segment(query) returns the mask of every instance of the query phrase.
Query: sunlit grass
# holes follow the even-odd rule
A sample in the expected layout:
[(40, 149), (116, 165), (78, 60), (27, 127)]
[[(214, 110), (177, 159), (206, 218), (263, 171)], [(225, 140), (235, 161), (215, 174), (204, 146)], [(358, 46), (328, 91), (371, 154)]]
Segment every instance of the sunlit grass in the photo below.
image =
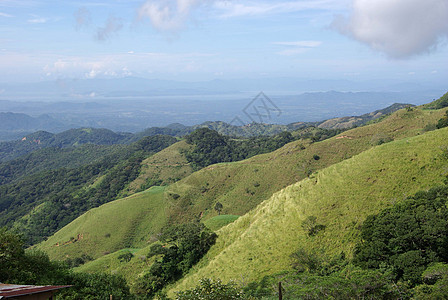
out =
[[(448, 146), (448, 129), (443, 129), (412, 138), (407, 138), (376, 147), (323, 170), (309, 178), (292, 185), (275, 194), (252, 211), (234, 222), (218, 231), (219, 237), (217, 243), (209, 252), (205, 259), (182, 281), (173, 290), (193, 287), (200, 278), (206, 277), (250, 281), (259, 279), (266, 275), (290, 268), (290, 255), (299, 249), (330, 256), (338, 254), (343, 251), (349, 258), (352, 254), (354, 245), (358, 240), (358, 227), (368, 214), (372, 214), (420, 190), (429, 188), (442, 183), (448, 166), (448, 162), (443, 149)], [(307, 216), (316, 216), (319, 224), (325, 225), (326, 229), (313, 237), (309, 237), (300, 225)]]
[(57, 232), (47, 240), (37, 246), (47, 252), (51, 258), (63, 260), (67, 258), (74, 258), (86, 254), (96, 258), (124, 248), (135, 247), (144, 247), (153, 241), (154, 237), (166, 223), (166, 208), (168, 203), (164, 200), (164, 187), (154, 187), (146, 191), (123, 199), (111, 202), (89, 211), (78, 218)]

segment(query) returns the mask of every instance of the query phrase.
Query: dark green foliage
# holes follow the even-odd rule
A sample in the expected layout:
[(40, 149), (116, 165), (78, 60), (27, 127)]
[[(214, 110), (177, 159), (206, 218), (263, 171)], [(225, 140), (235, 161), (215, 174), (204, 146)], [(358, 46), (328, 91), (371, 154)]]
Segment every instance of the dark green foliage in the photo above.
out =
[(447, 111), (444, 117), (441, 118), (438, 122), (436, 126), (437, 129), (440, 129), (448, 126), (448, 111)]
[(70, 300), (85, 299), (110, 299), (110, 295), (112, 295), (113, 299), (132, 299), (133, 297), (130, 292), (129, 286), (127, 285), (126, 281), (123, 277), (116, 275), (101, 273), (88, 274), (86, 273), (71, 273), (66, 280), (67, 284), (73, 285), (73, 287), (63, 289), (57, 294), (58, 298)]
[(90, 256), (86, 254), (82, 254), (80, 257), (72, 258), (74, 259), (70, 258), (66, 259), (65, 262), (70, 268), (74, 268), (84, 264), (88, 262), (93, 260), (94, 259)]
[(314, 160), (319, 160), (320, 158), (320, 156), (316, 154), (314, 154), (313, 157)]
[(56, 134), (43, 131), (39, 131), (31, 134), (18, 141), (4, 142), (0, 142), (0, 162), (4, 162), (21, 156), (36, 150), (46, 148), (71, 148), (80, 146), (85, 144), (108, 145), (120, 144), (125, 143), (128, 138), (128, 134), (119, 134), (107, 129), (82, 128), (80, 129), (73, 129)]
[(215, 205), (214, 209), (218, 212), (218, 215), (220, 215), (223, 208), (223, 205), (219, 202), (218, 201)]
[(312, 142), (317, 142), (325, 140), (332, 137), (345, 131), (347, 129), (327, 129), (315, 127), (310, 127), (305, 130), (301, 131), (298, 132), (298, 136), (302, 139), (311, 139)]
[(135, 256), (130, 252), (128, 251), (124, 253), (119, 255), (118, 258), (119, 261), (122, 262), (128, 262)]
[(448, 194), (448, 186), (443, 186), (424, 192), (420, 192), (404, 201), (375, 215), (368, 216), (361, 229), (362, 242), (356, 246), (354, 263), (366, 269), (390, 269), (393, 273), (396, 280), (408, 281), (414, 285), (421, 282), (421, 275), (430, 263), (439, 261), (448, 262), (448, 210), (447, 206)]
[(333, 271), (328, 273), (318, 268), (312, 272), (306, 271), (297, 273), (289, 272), (277, 275), (264, 277), (260, 282), (251, 282), (244, 290), (246, 296), (251, 296), (257, 299), (278, 299), (278, 283), (281, 282), (282, 286), (282, 292), (284, 299), (339, 299), (343, 300), (348, 299), (410, 299), (411, 292), (406, 285), (394, 283), (390, 274), (384, 274), (377, 270), (364, 270), (351, 264), (344, 263)]
[(317, 222), (317, 218), (314, 216), (309, 216), (303, 221), (301, 227), (302, 225), (303, 230), (307, 233), (308, 236), (313, 236), (320, 232), (321, 231), (325, 230), (326, 226), (321, 224), (318, 224)]
[(214, 280), (206, 278), (199, 281), (199, 285), (192, 289), (184, 291), (180, 291), (176, 293), (176, 300), (224, 300), (243, 299), (247, 299), (242, 289), (235, 284), (237, 283), (231, 282), (224, 284), (220, 279)]
[(273, 151), (294, 140), (292, 134), (288, 132), (284, 132), (272, 137), (257, 137), (241, 140), (237, 140), (221, 135), (216, 131), (205, 128), (201, 128), (186, 136), (187, 143), (197, 146), (193, 150), (186, 153), (186, 158), (191, 162), (196, 170), (215, 163), (237, 161), (245, 159), (255, 155)]
[(393, 139), (387, 135), (385, 134), (377, 134), (373, 136), (371, 140), (371, 145), (376, 146), (376, 145), (380, 145), (393, 141)]
[(153, 264), (150, 268), (148, 273), (138, 279), (134, 289), (136, 294), (152, 296), (168, 284), (177, 280), (189, 271), (191, 267), (201, 259), (215, 242), (217, 236), (202, 224), (203, 223), (191, 223), (176, 225), (172, 225), (164, 228), (160, 237), (161, 244), (155, 244), (149, 249), (148, 258), (156, 255), (160, 256)]
[(25, 251), (23, 247), (24, 243), (18, 236), (9, 232), (4, 228), (0, 228), (0, 282), (4, 283), (19, 284), (44, 285), (73, 285), (73, 287), (61, 290), (58, 294), (62, 299), (109, 299), (110, 294), (115, 299), (131, 299), (131, 295), (125, 280), (121, 277), (115, 275), (75, 273), (70, 270), (66, 263), (52, 262), (45, 253), (38, 251)]
[[(28, 244), (33, 244), (52, 234), (73, 220), (85, 211), (116, 199), (127, 184), (136, 178), (139, 174), (141, 161), (148, 156), (176, 142), (175, 138), (167, 136), (154, 136), (144, 138), (139, 141), (103, 158), (101, 161), (78, 168), (70, 169), (65, 168), (51, 171), (42, 172), (22, 179), (16, 182), (0, 186), (0, 226), (12, 226), (13, 224), (23, 232)], [(39, 205), (42, 205), (24, 222), (18, 223), (18, 220)], [(101, 177), (99, 183), (93, 183)]]
[(436, 263), (431, 265), (424, 271), (422, 275), (422, 279), (424, 283), (414, 288), (414, 297), (417, 299), (447, 299), (448, 297), (447, 293), (448, 289), (448, 265), (444, 263)]
[(53, 147), (36, 150), (31, 153), (15, 159), (6, 162), (0, 163), (0, 185), (10, 183), (19, 180), (24, 177), (32, 175), (40, 172), (62, 168), (75, 168), (102, 161), (106, 157), (116, 156), (126, 146), (122, 145), (107, 146), (88, 144), (74, 148), (66, 148), (62, 149)]
[(290, 296), (290, 299), (391, 299), (406, 298), (407, 289), (405, 287), (399, 288), (395, 285), (388, 274), (383, 274), (376, 270), (365, 270), (349, 265), (340, 271), (324, 276), (316, 274), (303, 273), (289, 276), (282, 280), (285, 290), (284, 294)]

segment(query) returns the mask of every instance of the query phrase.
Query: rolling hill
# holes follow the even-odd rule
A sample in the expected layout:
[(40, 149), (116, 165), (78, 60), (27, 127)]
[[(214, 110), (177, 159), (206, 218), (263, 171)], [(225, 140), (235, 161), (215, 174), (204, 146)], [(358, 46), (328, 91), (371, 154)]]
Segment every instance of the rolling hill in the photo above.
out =
[[(370, 149), (349, 159), (322, 170), (308, 178), (279, 191), (252, 211), (218, 231), (219, 238), (202, 262), (195, 267), (185, 279), (171, 290), (190, 288), (195, 285), (200, 278), (220, 278), (225, 281), (242, 278), (247, 282), (259, 280), (265, 275), (273, 274), (291, 268), (290, 254), (300, 249), (329, 257), (337, 255), (342, 252), (351, 257), (354, 245), (359, 240), (359, 225), (364, 221), (365, 217), (393, 204), (420, 190), (425, 190), (441, 184), (445, 178), (448, 165), (447, 146), (448, 140), (448, 129), (444, 128), (411, 138), (406, 138)], [(314, 215), (318, 223), (326, 228), (315, 236), (308, 236), (302, 225), (306, 218)]]
[[(413, 136), (428, 136), (434, 132), (425, 133), (425, 127), (435, 124), (445, 111), (439, 110), (405, 109), (397, 112), (375, 124), (350, 130), (340, 135), (324, 141), (315, 143), (308, 141), (295, 141), (271, 153), (256, 156), (240, 162), (216, 164), (200, 170), (165, 188), (163, 192), (165, 217), (158, 219), (158, 228), (169, 222), (185, 222), (201, 216), (204, 222), (215, 217), (217, 213), (213, 208), (217, 201), (223, 204), (223, 214), (242, 216), (234, 224), (241, 224), (256, 212), (260, 215), (260, 203), (269, 198), (275, 193), (296, 182), (313, 182), (322, 175), (323, 169), (346, 160), (348, 165), (340, 173), (338, 178), (343, 179), (345, 174), (356, 174), (350, 168), (358, 168), (363, 164), (357, 160), (357, 155), (365, 151), (369, 153), (398, 144)], [(145, 241), (134, 239), (121, 250), (122, 240), (128, 240), (124, 231), (113, 247), (101, 241), (107, 233), (102, 231), (97, 235), (88, 235), (83, 233), (97, 231), (98, 226), (91, 222), (86, 222), (86, 227), (80, 227), (71, 223), (38, 247), (48, 252), (52, 258), (75, 257), (80, 254), (77, 242), (64, 244), (72, 237), (83, 236), (83, 243), (97, 245), (92, 253), (88, 253), (89, 247), (85, 247), (86, 253), (98, 259), (78, 268), (83, 271), (112, 271), (124, 275), (131, 282), (148, 267), (149, 262), (145, 259), (150, 241), (147, 234)], [(218, 231), (220, 238), (202, 265), (214, 258), (223, 249), (222, 242), (226, 245), (238, 237), (238, 233), (244, 229), (232, 230), (234, 237), (225, 229), (235, 225), (230, 225)], [(114, 216), (125, 218), (130, 208), (124, 210), (125, 204), (132, 205), (129, 197), (122, 201), (124, 207), (115, 213), (111, 202), (104, 212), (104, 218), (115, 224), (121, 223)], [(118, 263), (117, 257), (128, 248), (132, 249), (134, 256), (129, 263)], [(129, 191), (136, 191), (147, 176), (142, 171), (141, 178), (133, 183), (134, 188)], [(287, 258), (279, 259), (278, 270), (287, 266)], [(177, 143), (164, 150), (172, 149), (175, 154), (181, 144)], [(156, 196), (150, 193), (145, 196), (149, 202), (158, 200), (148, 200)], [(97, 209), (96, 214), (102, 214), (103, 205)], [(270, 272), (257, 270), (253, 273), (266, 274)], [(152, 225), (146, 222), (149, 227), (145, 231), (152, 232)], [(190, 287), (196, 279), (187, 280)], [(300, 224), (296, 226), (293, 231), (300, 231)], [(135, 226), (139, 232), (145, 232), (141, 227)], [(229, 274), (226, 278), (231, 279), (233, 272)], [(250, 279), (257, 279), (252, 273)], [(348, 161), (357, 161), (350, 165)], [(64, 246), (55, 247), (57, 243)], [(387, 144), (378, 147), (382, 142)], [(130, 219), (134, 218), (129, 211)], [(84, 214), (81, 218), (88, 218)], [(111, 251), (118, 251), (106, 255)], [(298, 223), (304, 218), (300, 217)]]

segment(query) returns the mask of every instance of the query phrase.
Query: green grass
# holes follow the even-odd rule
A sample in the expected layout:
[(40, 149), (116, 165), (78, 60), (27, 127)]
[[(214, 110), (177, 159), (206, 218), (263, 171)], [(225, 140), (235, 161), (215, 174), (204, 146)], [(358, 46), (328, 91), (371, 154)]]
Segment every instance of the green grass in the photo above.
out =
[(215, 231), (233, 222), (239, 218), (239, 216), (233, 215), (219, 215), (206, 220), (204, 223), (206, 227), (213, 231)]
[[(121, 273), (131, 282), (148, 267), (148, 262), (142, 258), (148, 250), (148, 245), (156, 239), (156, 235), (167, 221), (182, 222), (195, 219), (202, 215), (202, 222), (216, 225), (208, 225), (217, 228), (231, 219), (220, 220), (214, 208), (217, 201), (223, 204), (223, 215), (240, 215), (241, 218), (217, 231), (221, 239), (198, 268), (207, 264), (208, 261), (223, 268), (226, 263), (233, 264), (233, 261), (226, 254), (228, 251), (238, 258), (239, 253), (247, 253), (246, 247), (235, 242), (244, 240), (250, 236), (256, 237), (258, 234), (267, 238), (273, 235), (295, 234), (290, 243), (279, 243), (293, 251), (303, 244), (300, 221), (307, 216), (314, 214), (319, 217), (318, 222), (327, 221), (336, 216), (319, 214), (328, 210), (338, 212), (336, 218), (344, 218), (345, 211), (340, 211), (346, 195), (339, 195), (340, 199), (337, 201), (336, 198), (320, 199), (319, 197), (333, 197), (328, 194), (319, 194), (311, 188), (322, 176), (327, 180), (333, 177), (335, 183), (357, 178), (353, 174), (362, 175), (364, 161), (357, 160), (357, 155), (375, 146), (378, 137), (385, 137), (393, 141), (423, 134), (425, 125), (434, 124), (444, 115), (445, 110), (401, 110), (386, 118), (382, 122), (350, 130), (328, 140), (310, 144), (308, 141), (295, 141), (271, 153), (259, 155), (240, 162), (213, 165), (192, 174), (164, 189), (156, 186), (142, 193), (112, 202), (90, 211), (65, 227), (38, 247), (49, 253), (54, 260), (77, 257), (84, 253), (99, 259), (79, 268), (91, 272), (98, 270)], [(278, 231), (274, 225), (278, 222), (289, 225), (286, 211), (281, 213), (272, 208), (277, 219), (268, 216), (258, 231), (245, 231), (251, 228), (255, 218), (266, 212), (259, 209), (292, 187), (289, 187), (262, 204), (259, 204), (277, 192), (299, 181), (314, 195), (310, 199), (320, 205), (321, 209), (314, 206), (305, 215), (294, 215), (294, 227)], [(144, 161), (141, 176), (129, 186), (128, 194), (135, 192), (147, 178), (154, 174), (167, 180), (174, 175), (171, 172), (180, 169), (180, 172), (192, 172), (180, 150), (189, 146), (184, 142), (177, 143)], [(276, 257), (271, 269), (269, 255), (278, 253), (277, 246), (268, 243), (266, 247), (255, 242), (253, 251), (267, 250), (253, 268), (256, 256), (247, 256), (243, 260), (235, 260), (235, 263), (242, 264), (237, 272), (225, 271), (223, 279), (240, 278), (245, 274), (247, 265), (247, 278), (252, 279), (288, 267), (288, 253), (281, 252), (281, 257)], [(141, 249), (131, 262), (115, 265), (119, 251), (130, 247)], [(329, 169), (324, 169), (345, 160), (345, 167), (338, 167), (340, 171), (331, 176), (324, 176)], [(376, 154), (378, 149), (389, 149), (390, 145), (398, 145), (404, 141), (394, 142), (373, 148)], [(203, 269), (207, 276), (218, 276), (219, 270)], [(369, 177), (377, 182), (382, 181), (382, 172), (373, 174)], [(183, 286), (191, 287), (198, 277), (190, 277)], [(402, 185), (407, 188), (398, 187), (396, 191), (412, 191), (406, 182)], [(337, 241), (326, 246), (333, 249), (345, 241)], [(356, 233), (353, 229), (345, 239), (351, 239)], [(351, 226), (356, 226), (364, 216), (362, 215)], [(300, 198), (297, 205), (301, 204), (309, 196)], [(219, 257), (225, 257), (225, 262), (215, 262)], [(357, 190), (347, 191), (352, 198)], [(314, 172), (308, 180), (306, 175), (310, 170)], [(319, 160), (312, 159), (315, 154), (321, 158)], [(79, 241), (68, 243), (72, 237)], [(359, 183), (364, 187), (369, 181)], [(338, 203), (326, 203), (332, 199)], [(388, 153), (394, 157), (401, 154)], [(418, 175), (415, 180), (424, 180)], [(408, 173), (402, 179), (408, 180)], [(312, 241), (319, 241), (320, 235)], [(393, 197), (401, 199), (403, 195)], [(306, 246), (312, 249), (320, 247)], [(241, 276), (235, 274), (241, 270)], [(399, 172), (394, 175), (400, 178)], [(423, 153), (418, 159), (423, 159)]]
[[(189, 288), (196, 285), (200, 278), (220, 278), (226, 281), (233, 279), (249, 282), (260, 279), (265, 275), (272, 274), (290, 268), (290, 255), (299, 249), (330, 256), (338, 254), (342, 251), (350, 258), (355, 245), (359, 238), (359, 226), (369, 214), (373, 214), (414, 193), (441, 184), (448, 169), (447, 149), (448, 145), (448, 129), (442, 129), (412, 138), (406, 138), (370, 149), (352, 158), (324, 169), (313, 176), (290, 186), (277, 193), (250, 212), (217, 232), (219, 237), (216, 244), (202, 261), (171, 291)], [(326, 226), (326, 230), (313, 237), (308, 237), (300, 225), (309, 216), (316, 216), (318, 223)]]
[(93, 209), (79, 217), (52, 236), (47, 240), (36, 246), (47, 252), (52, 259), (56, 259), (63, 260), (67, 258), (72, 258), (87, 254), (95, 258), (126, 248), (133, 247), (140, 248), (145, 246), (154, 241), (156, 235), (166, 223), (166, 209), (170, 202), (165, 199), (164, 192), (165, 188), (161, 187), (154, 187), (146, 191), (123, 199), (114, 201)]
[[(173, 222), (183, 222), (201, 215), (204, 220), (215, 217), (218, 213), (214, 210), (214, 206), (218, 201), (223, 204), (222, 214), (243, 215), (276, 192), (290, 185), (307, 177), (307, 173), (317, 171), (351, 157), (375, 146), (379, 140), (394, 140), (423, 134), (425, 126), (436, 123), (444, 115), (444, 110), (433, 111), (417, 109), (410, 111), (404, 109), (393, 114), (379, 123), (346, 131), (338, 136), (321, 142), (311, 144), (306, 141), (295, 141), (271, 153), (256, 156), (240, 162), (216, 164), (205, 168), (168, 187), (167, 192), (180, 195), (176, 205), (172, 207), (169, 214)], [(317, 160), (313, 159), (314, 154), (321, 158)]]
[(185, 141), (180, 141), (153, 155), (146, 159), (141, 163), (142, 167), (139, 176), (134, 181), (129, 184), (127, 189), (124, 192), (129, 195), (138, 191), (145, 187), (149, 182), (158, 182), (158, 185), (167, 185), (179, 180), (190, 175), (193, 171), (191, 167), (182, 152), (191, 148), (192, 146), (187, 144)]
[[(150, 249), (146, 247), (141, 249), (122, 249), (113, 253), (103, 256), (93, 261), (87, 263), (75, 269), (76, 272), (85, 272), (89, 273), (102, 272), (121, 275), (129, 282), (132, 283), (135, 279), (144, 274), (145, 270), (149, 269), (149, 268), (154, 261), (154, 259), (147, 259), (146, 256)], [(134, 256), (130, 262), (122, 262), (118, 259), (119, 255), (129, 251), (132, 252)]]

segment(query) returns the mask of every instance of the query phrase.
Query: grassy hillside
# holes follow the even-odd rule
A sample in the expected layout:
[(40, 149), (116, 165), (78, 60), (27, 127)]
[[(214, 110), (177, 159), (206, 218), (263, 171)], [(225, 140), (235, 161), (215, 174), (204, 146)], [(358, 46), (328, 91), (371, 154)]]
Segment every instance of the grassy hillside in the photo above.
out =
[(308, 141), (295, 141), (271, 153), (256, 156), (240, 162), (216, 164), (205, 168), (168, 187), (167, 192), (178, 198), (170, 213), (172, 220), (176, 222), (187, 220), (199, 216), (204, 220), (216, 216), (217, 212), (213, 209), (217, 201), (223, 204), (222, 214), (243, 215), (276, 192), (287, 186), (305, 178), (313, 172), (324, 168), (353, 156), (381, 143), (421, 134), (427, 125), (436, 123), (444, 115), (444, 110), (433, 111), (418, 109), (404, 109), (395, 113), (378, 123), (350, 130), (330, 139), (315, 144)]
[(108, 203), (96, 208), (92, 209), (76, 219), (67, 226), (57, 232), (37, 247), (48, 253), (51, 258), (62, 260), (69, 258), (80, 257), (83, 253), (96, 258), (131, 246), (136, 247), (141, 247), (156, 239), (154, 235), (158, 233), (166, 221), (166, 210), (168, 203), (164, 197), (164, 187), (152, 187), (146, 191), (135, 195)]
[[(271, 153), (257, 156), (241, 162), (216, 164), (196, 172), (165, 189), (165, 199), (172, 204), (163, 203), (167, 218), (173, 222), (190, 220), (201, 216), (203, 221), (215, 229), (221, 226), (215, 217), (219, 214), (213, 209), (217, 201), (223, 204), (222, 215), (243, 215), (276, 192), (304, 178), (312, 171), (317, 171), (360, 153), (383, 141), (387, 141), (422, 134), (426, 125), (435, 124), (445, 111), (429, 111), (417, 109), (400, 111), (378, 123), (348, 131), (339, 136), (317, 143), (298, 141), (286, 145), (282, 148)], [(71, 247), (57, 248), (51, 247), (63, 238), (52, 239), (44, 243), (46, 249), (52, 249), (49, 253), (52, 258), (62, 258), (67, 255), (72, 256), (76, 253)], [(109, 270), (117, 271), (130, 279), (138, 270), (143, 271), (146, 265), (141, 263), (135, 256), (130, 263), (135, 268), (130, 268), (125, 264), (118, 265), (116, 269), (111, 266)], [(91, 271), (108, 269), (109, 262), (107, 257), (83, 266), (83, 270)], [(173, 145), (158, 154), (161, 158), (154, 160), (164, 162), (163, 157), (171, 157), (172, 153), (177, 153), (179, 148), (184, 146), (182, 142)], [(95, 258), (100, 257), (102, 253), (120, 250), (115, 242), (114, 247), (108, 248), (110, 245), (105, 244), (92, 253)], [(73, 222), (63, 229), (67, 233), (65, 239), (81, 233)], [(108, 233), (103, 231), (102, 235), (90, 236), (91, 243), (98, 244), (104, 243), (103, 236)], [(136, 248), (145, 247), (143, 243), (134, 243), (122, 248), (132, 247)], [(109, 209), (108, 214), (113, 215), (119, 213)], [(140, 256), (144, 256), (148, 250), (143, 248)], [(126, 210), (122, 210), (121, 217), (125, 218)], [(141, 172), (141, 178), (145, 177), (149, 173)], [(154, 232), (154, 228), (148, 227), (148, 232)], [(137, 181), (129, 185), (138, 187)], [(318, 155), (319, 159), (315, 160), (314, 155)], [(85, 230), (92, 225), (86, 224)], [(155, 168), (148, 165), (148, 169)]]
[[(448, 129), (442, 129), (412, 138), (407, 138), (370, 149), (350, 159), (329, 167), (306, 179), (290, 186), (277, 193), (244, 216), (218, 231), (219, 237), (216, 244), (202, 261), (187, 277), (172, 290), (189, 288), (197, 284), (198, 280), (203, 277), (220, 278), (226, 281), (232, 279), (243, 280), (247, 282), (259, 279), (266, 275), (290, 268), (290, 255), (300, 249), (328, 256), (336, 255), (343, 251), (350, 257), (359, 234), (358, 227), (367, 215), (375, 213), (416, 192), (442, 183), (448, 168)], [(305, 219), (311, 216), (316, 217), (316, 223), (326, 228), (315, 236), (308, 236), (302, 225)]]
[[(263, 201), (270, 198), (274, 193), (311, 175), (311, 179), (307, 179), (303, 182), (312, 182), (315, 172), (320, 170), (354, 156), (381, 143), (423, 134), (427, 125), (436, 123), (444, 114), (444, 110), (435, 111), (417, 109), (405, 110), (395, 113), (378, 123), (350, 130), (338, 136), (321, 142), (297, 141), (288, 144), (274, 152), (253, 157), (240, 162), (216, 164), (205, 168), (165, 188), (164, 192), (153, 196), (163, 202), (164, 215), (167, 219), (159, 218), (156, 225), (149, 222), (140, 225), (142, 234), (147, 230), (152, 235), (166, 222), (182, 222), (201, 217), (202, 221), (215, 229), (249, 212)], [(58, 242), (63, 243), (84, 232), (98, 231), (101, 223), (87, 222), (81, 229), (76, 221), (67, 226), (40, 246), (48, 252), (52, 258), (62, 259), (68, 256), (72, 257), (85, 253), (99, 259), (82, 266), (79, 270), (90, 271), (104, 270), (124, 275), (131, 282), (151, 265), (145, 258), (150, 240), (141, 240), (141, 235), (137, 234), (137, 238), (130, 239), (131, 243), (121, 243), (127, 233), (121, 232), (116, 241), (107, 243), (104, 238), (109, 231), (101, 228), (101, 233), (88, 236), (84, 234), (83, 239), (95, 247), (79, 247), (75, 243), (62, 247), (53, 246)], [(176, 162), (180, 164), (184, 158), (178, 155), (186, 144), (181, 142), (173, 145), (158, 154), (158, 158), (146, 160), (148, 173), (143, 169), (138, 179), (129, 185), (129, 192), (136, 191), (158, 167), (172, 167), (177, 170)], [(132, 204), (130, 197), (122, 200), (122, 206), (113, 206), (114, 202), (96, 209), (96, 214), (102, 215), (104, 220), (114, 220), (117, 214), (123, 219), (136, 219), (133, 210), (125, 207)], [(113, 252), (132, 247), (137, 252), (129, 263), (121, 263), (117, 258), (121, 252)], [(217, 201), (223, 204), (222, 215), (234, 215), (231, 220), (219, 220), (218, 213), (213, 209)], [(287, 266), (287, 259), (279, 260), (280, 266), (276, 270)], [(219, 252), (220, 246), (216, 246), (210, 254), (210, 258)], [(244, 216), (237, 220), (236, 225), (250, 217)], [(139, 199), (147, 193), (141, 193), (134, 196)], [(294, 232), (300, 231), (300, 224), (294, 228)], [(344, 172), (353, 174), (349, 166)], [(171, 176), (170, 170), (162, 176)], [(109, 209), (103, 213), (99, 213), (105, 208)], [(80, 218), (87, 218), (88, 213)], [(118, 225), (118, 222), (107, 221)], [(111, 254), (103, 256), (106, 252)]]
[(141, 166), (140, 174), (134, 181), (130, 183), (125, 192), (129, 194), (142, 190), (144, 190), (154, 185), (167, 185), (186, 177), (192, 173), (192, 169), (185, 157), (183, 152), (193, 148), (184, 141), (180, 141), (142, 161)]

